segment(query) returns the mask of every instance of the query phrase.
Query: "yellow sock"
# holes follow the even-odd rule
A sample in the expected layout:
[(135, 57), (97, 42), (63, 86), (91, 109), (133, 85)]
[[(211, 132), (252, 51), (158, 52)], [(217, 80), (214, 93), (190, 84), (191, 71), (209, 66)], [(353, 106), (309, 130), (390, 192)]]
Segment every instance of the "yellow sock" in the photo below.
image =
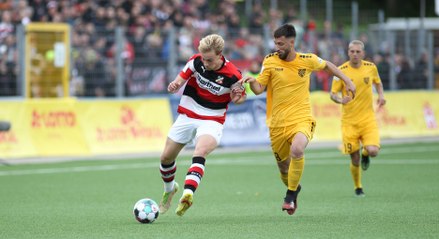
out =
[(288, 189), (294, 191), (296, 191), (298, 186), (300, 182), (301, 177), (303, 172), (304, 166), (304, 157), (303, 157), (299, 159), (291, 159), (290, 166), (289, 164), (288, 179)]
[(281, 172), (280, 177), (282, 181), (285, 185), (286, 186), (288, 187), (288, 174), (284, 174), (282, 173)]
[(358, 188), (362, 188), (361, 179), (361, 171), (359, 166), (356, 166), (352, 164), (352, 161), (350, 164), (350, 169), (353, 181), (354, 181), (354, 185), (355, 189)]
[(362, 155), (364, 156), (368, 156), (369, 155), (367, 150), (363, 148), (362, 151)]

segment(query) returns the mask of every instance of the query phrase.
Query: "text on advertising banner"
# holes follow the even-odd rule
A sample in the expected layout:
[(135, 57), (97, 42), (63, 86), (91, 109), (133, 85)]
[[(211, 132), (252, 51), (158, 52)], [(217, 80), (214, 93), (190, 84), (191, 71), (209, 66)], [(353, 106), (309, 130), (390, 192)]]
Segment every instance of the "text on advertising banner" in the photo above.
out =
[(167, 136), (168, 131), (172, 123), (172, 116), (170, 110), (169, 102), (167, 98), (159, 99), (136, 100), (118, 101), (108, 101), (78, 102), (77, 110), (81, 117), (81, 126), (88, 145), (92, 154), (134, 153), (151, 152), (158, 152), (162, 150)]

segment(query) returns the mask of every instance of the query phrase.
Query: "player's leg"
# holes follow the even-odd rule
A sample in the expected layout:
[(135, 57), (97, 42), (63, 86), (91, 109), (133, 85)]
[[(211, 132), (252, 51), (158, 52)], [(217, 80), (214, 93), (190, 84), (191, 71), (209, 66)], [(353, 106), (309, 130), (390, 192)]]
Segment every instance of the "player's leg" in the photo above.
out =
[(272, 150), (275, 159), (280, 173), (280, 178), (283, 183), (287, 188), (288, 186), (288, 170), (290, 162), (289, 151), (290, 153), (290, 144), (285, 138), (284, 134), (285, 132), (283, 128), (270, 128), (270, 138)]
[(360, 168), (360, 155), (359, 150), (358, 150), (353, 153), (350, 154), (351, 159), (350, 168), (351, 175), (354, 183), (354, 187), (355, 195), (358, 196), (364, 196), (364, 192), (363, 192), (361, 176), (362, 176)]
[(295, 136), (292, 142), (290, 149), (290, 162), (288, 172), (288, 187), (282, 208), (284, 210), (286, 210), (289, 215), (293, 215), (298, 206), (297, 203), (297, 197), (301, 189), (300, 181), (303, 173), (304, 167), (304, 151), (309, 141), (307, 137), (301, 132), (298, 132)]
[[(280, 174), (280, 178), (288, 189), (288, 178), (289, 166), (291, 161), (290, 154), (290, 143), (285, 136), (285, 130), (278, 128), (270, 128), (270, 137), (272, 150), (275, 157)], [(285, 198), (282, 206), (282, 210), (287, 210), (287, 213), (291, 214), (294, 213), (295, 207), (289, 202), (285, 202)]]
[(164, 192), (159, 206), (160, 208), (160, 213), (165, 213), (169, 209), (172, 199), (175, 194), (179, 189), (178, 185), (175, 181), (175, 176), (177, 168), (176, 165), (176, 158), (178, 154), (184, 146), (184, 144), (177, 143), (172, 140), (168, 138), (165, 145), (165, 148), (160, 158), (161, 163), (160, 166), (160, 171), (162, 179), (164, 183)]
[(218, 146), (220, 139), (222, 135), (223, 125), (217, 122), (211, 121), (199, 121), (200, 125), (197, 130), (196, 137), (196, 143), (194, 151), (191, 165), (188, 170), (185, 180), (184, 190), (175, 213), (181, 217), (193, 203), (193, 194), (197, 189), (204, 175), (206, 157)]
[(380, 149), (379, 146), (375, 145), (365, 145), (364, 148), (367, 152), (368, 156), (373, 157), (379, 156), (378, 155)]
[(375, 157), (377, 156), (379, 151), (379, 147), (375, 145), (365, 145), (363, 148), (361, 156), (361, 166), (363, 170), (367, 170), (369, 168), (370, 164), (370, 157)]
[(369, 168), (370, 164), (370, 157), (376, 157), (378, 154), (380, 147), (380, 141), (378, 127), (375, 121), (367, 124), (363, 125), (362, 130), (363, 134), (362, 141), (363, 145), (363, 149), (361, 155), (361, 166), (363, 170), (367, 170)]
[(204, 175), (205, 167), (206, 156), (217, 147), (217, 143), (214, 137), (210, 135), (203, 135), (198, 138), (192, 160), (192, 163), (188, 170), (185, 180), (184, 190), (175, 213), (181, 217), (193, 203), (193, 195), (200, 183)]
[(349, 154), (351, 159), (350, 166), (350, 170), (354, 185), (354, 189), (355, 195), (360, 196), (364, 195), (362, 187), (361, 179), (360, 160), (360, 145), (359, 141), (360, 135), (356, 127), (351, 125), (342, 125), (343, 151), (344, 154)]
[(294, 137), (290, 149), (290, 159), (291, 159), (289, 167), (288, 178), (288, 189), (293, 191), (297, 189), (299, 185), (303, 172), (304, 166), (304, 152), (307, 145), (309, 141), (306, 135), (299, 131)]
[(162, 179), (164, 183), (164, 192), (159, 206), (160, 208), (160, 213), (165, 213), (169, 209), (172, 200), (175, 194), (179, 189), (179, 185), (175, 181), (175, 176), (177, 168), (176, 163), (176, 159), (178, 155), (185, 145), (194, 137), (195, 129), (191, 124), (190, 119), (183, 115), (180, 115), (174, 123), (171, 128), (168, 134), (164, 149), (160, 157), (160, 171)]
[(312, 138), (314, 131), (315, 125), (315, 121), (309, 121), (298, 124), (294, 127), (287, 129), (290, 133), (286, 135), (288, 135), (288, 139), (292, 139), (291, 142), (289, 157), (290, 159), (290, 163), (288, 169), (288, 187), (282, 208), (284, 211), (285, 209), (289, 215), (295, 214), (294, 213), (297, 208), (297, 197), (301, 189), (300, 181), (303, 173), (304, 167), (304, 152), (309, 142)]

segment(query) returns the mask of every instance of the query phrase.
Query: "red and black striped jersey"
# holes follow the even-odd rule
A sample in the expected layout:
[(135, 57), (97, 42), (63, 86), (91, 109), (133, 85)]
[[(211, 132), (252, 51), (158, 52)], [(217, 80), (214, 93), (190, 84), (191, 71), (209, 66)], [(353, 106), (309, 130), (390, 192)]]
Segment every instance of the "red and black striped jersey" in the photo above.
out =
[(242, 78), (242, 74), (233, 64), (223, 57), (223, 64), (218, 70), (214, 71), (206, 70), (201, 59), (201, 54), (196, 54), (189, 59), (185, 66), (179, 74), (184, 79), (187, 81), (185, 88), (178, 107), (178, 113), (185, 114), (191, 118), (217, 121), (222, 124), (225, 122), (226, 112), (229, 104), (231, 100), (230, 96), (231, 86)]

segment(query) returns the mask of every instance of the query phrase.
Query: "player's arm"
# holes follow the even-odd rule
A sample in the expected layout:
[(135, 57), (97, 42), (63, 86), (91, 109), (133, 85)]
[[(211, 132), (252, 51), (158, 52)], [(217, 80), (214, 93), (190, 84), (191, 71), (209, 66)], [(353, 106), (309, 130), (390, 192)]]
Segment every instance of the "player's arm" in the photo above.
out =
[(386, 99), (385, 101), (384, 94), (383, 85), (380, 83), (374, 83), (375, 88), (378, 94), (378, 96), (377, 103), (378, 107), (384, 106), (386, 103)]
[(340, 79), (345, 83), (345, 87), (347, 92), (351, 92), (352, 94), (352, 100), (355, 96), (356, 88), (352, 81), (339, 69), (332, 63), (328, 61), (326, 61), (326, 65), (325, 70), (331, 73), (336, 76)]
[(342, 92), (343, 86), (343, 84), (338, 77), (334, 77), (332, 81), (332, 83), (330, 93), (330, 99), (334, 102), (338, 104), (345, 104), (349, 103), (352, 99), (350, 96), (350, 95), (343, 96), (341, 92)]
[(175, 79), (168, 85), (168, 92), (172, 93), (176, 93), (184, 84), (185, 83), (185, 79), (184, 79), (179, 75), (177, 75)]
[(251, 90), (257, 95), (258, 95), (264, 92), (266, 87), (265, 85), (262, 85), (258, 82), (257, 82), (255, 78), (251, 76), (247, 76), (241, 80), (244, 83), (249, 83), (250, 85)]

